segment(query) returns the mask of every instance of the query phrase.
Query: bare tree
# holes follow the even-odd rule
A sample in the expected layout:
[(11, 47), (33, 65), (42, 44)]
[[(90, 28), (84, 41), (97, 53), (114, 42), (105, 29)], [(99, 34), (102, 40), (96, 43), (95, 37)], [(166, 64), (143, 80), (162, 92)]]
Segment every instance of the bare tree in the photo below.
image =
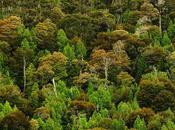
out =
[(165, 0), (158, 0), (158, 3), (157, 3), (159, 10), (159, 26), (160, 34), (162, 37), (162, 9), (165, 3)]
[(57, 93), (56, 86), (54, 78), (52, 80), (54, 88), (54, 92), (57, 99), (58, 96)]
[(104, 65), (105, 79), (105, 85), (107, 89), (108, 76), (108, 71), (109, 67), (111, 64), (111, 59), (107, 57), (104, 57), (103, 59)]

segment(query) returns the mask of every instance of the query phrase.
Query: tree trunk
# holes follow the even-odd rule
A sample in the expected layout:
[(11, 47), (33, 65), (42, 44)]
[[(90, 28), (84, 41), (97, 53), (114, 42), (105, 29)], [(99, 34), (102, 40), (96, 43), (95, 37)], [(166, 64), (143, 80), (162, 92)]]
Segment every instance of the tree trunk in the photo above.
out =
[(107, 88), (108, 74), (109, 60), (108, 58), (104, 58), (104, 65), (105, 79), (105, 87)]
[(162, 12), (160, 7), (159, 12), (159, 27), (161, 38), (162, 36), (162, 18), (161, 14)]
[(54, 88), (54, 92), (57, 99), (58, 96), (57, 93), (56, 86), (54, 78), (52, 80)]

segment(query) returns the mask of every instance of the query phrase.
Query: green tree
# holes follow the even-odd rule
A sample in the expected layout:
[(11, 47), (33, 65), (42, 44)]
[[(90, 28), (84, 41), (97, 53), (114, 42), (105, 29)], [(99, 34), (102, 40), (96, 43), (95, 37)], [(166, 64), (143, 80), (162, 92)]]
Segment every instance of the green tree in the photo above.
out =
[(68, 97), (69, 97), (73, 100), (79, 97), (80, 96), (80, 92), (76, 86), (72, 87), (71, 87), (68, 92), (67, 94), (66, 92), (67, 96)]
[(161, 43), (162, 46), (170, 46), (171, 44), (171, 39), (169, 37), (167, 32), (166, 31), (163, 35), (163, 37)]
[(32, 86), (31, 96), (30, 94), (29, 100), (30, 100), (33, 107), (36, 108), (39, 106), (39, 87), (37, 83), (33, 83), (35, 84)]
[(139, 56), (136, 58), (135, 65), (135, 75), (136, 81), (139, 81), (141, 77), (141, 76), (144, 72), (144, 70), (145, 70), (147, 66), (145, 62), (145, 60), (143, 56)]
[(53, 122), (55, 121), (51, 118), (49, 118), (48, 120), (47, 118), (45, 125), (46, 125), (45, 128), (46, 126), (45, 130), (61, 130), (61, 125), (56, 122)]
[[(107, 127), (109, 126), (104, 126), (106, 125), (107, 125), (107, 123), (105, 122), (103, 122), (105, 118), (109, 118), (109, 111), (106, 109), (101, 109), (101, 110), (97, 112), (98, 111), (94, 111), (94, 112), (90, 118), (88, 122), (89, 127), (93, 128), (96, 127), (101, 127), (102, 124), (103, 125), (103, 126), (103, 127)], [(104, 125), (103, 124), (106, 124)]]
[(36, 69), (34, 65), (34, 64), (31, 63), (31, 65), (30, 63), (26, 69), (26, 91), (25, 91), (28, 96), (30, 95), (32, 91), (32, 87), (30, 86), (33, 86), (34, 83), (38, 81), (37, 80), (36, 77), (37, 79), (36, 74)]
[(127, 128), (124, 121), (123, 120), (119, 120), (115, 119), (112, 121), (112, 127), (111, 125), (112, 130), (127, 130)]
[(170, 130), (165, 126), (167, 125), (162, 125), (161, 130)]
[(119, 119), (123, 120), (124, 119), (125, 120), (129, 118), (129, 116), (133, 111), (138, 109), (139, 107), (136, 101), (132, 101), (134, 102), (120, 102), (117, 107), (117, 111), (119, 114)]
[(50, 81), (54, 78), (56, 82), (57, 80), (58, 82), (58, 80), (63, 78), (67, 76), (66, 66), (67, 64), (67, 58), (63, 53), (59, 52), (54, 52), (53, 54), (49, 54), (40, 58), (40, 62), (36, 73), (37, 73), (38, 78), (42, 84), (48, 83), (48, 81)]
[(80, 114), (79, 113), (78, 118), (75, 116), (73, 116), (73, 123), (72, 130), (78, 130), (76, 129), (81, 130), (88, 129), (89, 127), (88, 126), (88, 122), (86, 116), (84, 114)]
[(168, 35), (170, 38), (174, 38), (173, 37), (175, 33), (175, 25), (172, 20), (171, 22), (170, 20), (168, 27), (167, 32), (168, 30)]
[(38, 48), (43, 49), (55, 50), (56, 48), (56, 31), (57, 29), (55, 24), (53, 23), (52, 22), (50, 19), (48, 19), (44, 20), (41, 24), (41, 22), (36, 25), (35, 30), (36, 38), (38, 46)]
[(134, 123), (134, 128), (136, 128), (138, 130), (147, 130), (146, 124), (144, 120), (145, 119), (141, 119), (140, 116), (138, 116)]
[(69, 59), (69, 63), (73, 62), (71, 61), (75, 59), (75, 53), (73, 47), (72, 47), (68, 44), (64, 47), (63, 52), (63, 54)]
[(175, 129), (175, 123), (173, 121), (169, 120), (167, 120), (166, 123), (167, 128), (170, 130), (171, 130)]
[(0, 120), (1, 120), (7, 115), (11, 112), (14, 112), (18, 110), (16, 107), (15, 105), (15, 107), (11, 107), (10, 103), (9, 103), (7, 100), (4, 104), (0, 103)]
[(110, 108), (111, 104), (111, 102), (112, 98), (110, 93), (109, 90), (105, 89), (104, 85), (100, 85), (98, 88), (98, 90), (93, 92), (90, 96), (89, 94), (89, 98), (90, 102), (95, 103), (97, 107), (97, 110), (104, 108)]
[(56, 35), (57, 43), (57, 47), (59, 51), (63, 51), (64, 47), (69, 44), (69, 40), (66, 35), (66, 34), (63, 29), (61, 29), (57, 31), (57, 37)]
[(78, 40), (77, 44), (76, 42), (76, 53), (77, 57), (81, 59), (83, 61), (85, 56), (87, 55), (87, 51), (85, 46), (83, 42), (81, 40)]

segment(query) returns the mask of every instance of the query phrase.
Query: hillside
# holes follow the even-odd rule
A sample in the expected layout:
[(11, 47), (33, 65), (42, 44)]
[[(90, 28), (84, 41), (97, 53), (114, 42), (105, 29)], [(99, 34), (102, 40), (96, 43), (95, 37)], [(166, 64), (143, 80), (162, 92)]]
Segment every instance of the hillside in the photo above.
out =
[(1, 0), (0, 3), (0, 130), (175, 130), (175, 0)]

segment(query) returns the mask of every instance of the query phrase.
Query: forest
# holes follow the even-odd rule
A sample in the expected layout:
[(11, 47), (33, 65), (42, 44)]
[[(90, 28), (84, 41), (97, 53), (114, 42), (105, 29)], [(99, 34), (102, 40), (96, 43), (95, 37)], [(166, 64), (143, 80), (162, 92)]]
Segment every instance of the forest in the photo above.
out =
[(175, 0), (1, 0), (0, 3), (0, 130), (175, 130)]

